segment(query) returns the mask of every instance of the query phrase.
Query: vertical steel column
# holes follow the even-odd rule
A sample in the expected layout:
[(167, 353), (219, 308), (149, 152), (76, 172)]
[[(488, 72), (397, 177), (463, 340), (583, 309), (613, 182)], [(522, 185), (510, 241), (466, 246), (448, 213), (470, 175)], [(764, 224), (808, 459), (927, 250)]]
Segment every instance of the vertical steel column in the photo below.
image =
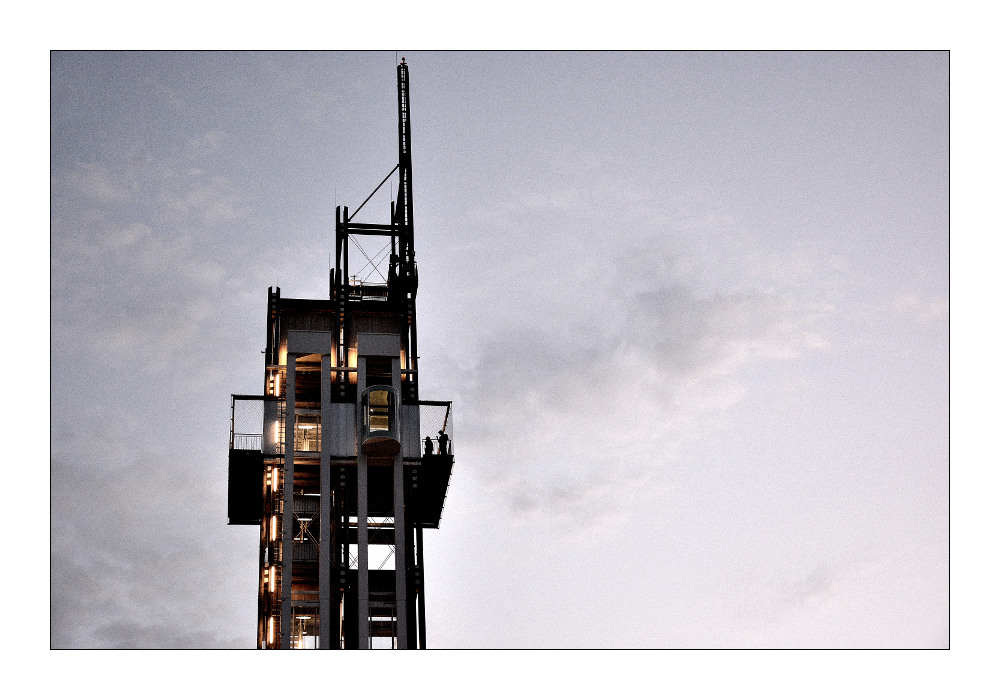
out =
[(416, 566), (419, 577), (419, 582), (420, 588), (418, 598), (418, 624), (419, 648), (426, 649), (425, 599), (425, 595), (426, 585), (424, 576), (423, 555), (423, 543), (422, 526), (417, 525), (416, 529), (417, 549), (417, 557)]
[(336, 243), (335, 266), (330, 269), (330, 293), (329, 291), (330, 300), (332, 301), (339, 296), (338, 281), (339, 275), (341, 254), (340, 243), (340, 226), (339, 221), (340, 209), (337, 205), (335, 219), (335, 241)]
[(332, 496), (330, 466), (330, 455), (332, 443), (332, 421), (330, 400), (331, 384), (331, 355), (323, 354), (321, 360), (320, 388), (321, 386), (320, 489), (321, 498), (320, 511), (319, 592), (320, 636), (319, 645), (321, 649), (329, 649), (331, 645), (331, 541), (335, 531), (331, 522), (331, 500)]
[(406, 483), (405, 487), (407, 500), (406, 517), (406, 551), (405, 558), (406, 564), (407, 602), (407, 630), (408, 648), (419, 649), (419, 642), (417, 634), (417, 617), (416, 608), (417, 584), (414, 541), (415, 531), (412, 514), (413, 500), (414, 495), (412, 491), (413, 467), (405, 467)]
[(283, 484), (284, 503), (282, 517), (282, 534), (280, 648), (290, 649), (291, 622), (292, 616), (291, 608), (293, 568), (294, 508), (294, 444), (295, 412), (296, 356), (288, 352), (286, 362), (286, 407), (285, 430), (285, 454)]
[[(257, 645), (258, 649), (266, 648), (266, 627), (267, 607), (265, 601), (267, 594), (267, 587), (264, 583), (264, 574), (267, 564), (264, 553), (269, 544), (268, 530), (270, 518), (266, 515), (268, 510), (266, 505), (272, 496), (267, 491), (266, 486), (261, 484), (265, 494), (265, 506), (262, 513), (260, 530), (259, 549), (258, 584), (259, 588), (258, 601), (258, 622)], [(264, 473), (264, 483), (265, 485), (269, 468), (265, 464)], [(273, 553), (268, 555), (273, 558)]]
[(345, 304), (349, 299), (349, 234), (347, 230), (348, 212), (348, 207), (344, 205), (343, 212), (343, 268), (344, 272), (343, 277), (343, 289)]
[[(357, 476), (358, 482), (357, 529), (358, 551), (358, 649), (369, 649), (369, 603), (370, 599), (368, 569), (368, 529), (367, 525), (368, 513), (368, 459), (358, 444), (358, 465)], [(356, 420), (357, 430), (360, 430), (363, 423), (361, 413), (361, 398), (366, 382), (366, 359), (360, 355), (357, 360), (358, 364), (358, 399), (356, 405)]]
[(411, 383), (413, 390), (412, 400), (415, 402), (419, 400), (419, 380), (418, 355), (417, 340), (416, 317), (415, 305), (416, 289), (414, 288), (412, 295), (407, 301), (407, 310), (409, 318), (410, 342), (410, 356), (411, 366), (416, 372), (410, 375)]
[[(408, 649), (407, 620), (407, 577), (405, 501), (405, 474), (403, 464), (403, 450), (399, 450), (393, 461), (393, 498), (395, 557), (395, 595), (397, 642), (397, 649)], [(401, 397), (401, 376), (400, 357), (392, 358), (392, 378), (393, 388), (397, 397)], [(401, 413), (401, 402), (397, 401), (396, 410)]]
[(349, 609), (354, 605), (347, 596), (350, 589), (349, 579), (350, 563), (350, 519), (351, 501), (349, 493), (348, 479), (349, 469), (341, 464), (338, 468), (339, 483), (341, 487), (341, 493), (339, 498), (340, 514), (341, 540), (338, 544), (338, 574), (341, 578), (340, 582), (341, 590), (341, 634), (345, 650), (349, 648), (348, 641), (353, 633), (349, 632), (346, 626), (349, 614)]

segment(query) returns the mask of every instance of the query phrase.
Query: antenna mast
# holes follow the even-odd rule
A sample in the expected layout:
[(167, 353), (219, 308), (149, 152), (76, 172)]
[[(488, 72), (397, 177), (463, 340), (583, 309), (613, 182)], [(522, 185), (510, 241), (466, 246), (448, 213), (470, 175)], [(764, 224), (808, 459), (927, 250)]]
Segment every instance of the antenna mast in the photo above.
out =
[(402, 278), (415, 277), (414, 267), (412, 175), (411, 154), (410, 150), (411, 136), (408, 69), (404, 57), (397, 68), (398, 86), (398, 105), (399, 155), (398, 167), (400, 176), (396, 210), (396, 220), (400, 233), (401, 246)]

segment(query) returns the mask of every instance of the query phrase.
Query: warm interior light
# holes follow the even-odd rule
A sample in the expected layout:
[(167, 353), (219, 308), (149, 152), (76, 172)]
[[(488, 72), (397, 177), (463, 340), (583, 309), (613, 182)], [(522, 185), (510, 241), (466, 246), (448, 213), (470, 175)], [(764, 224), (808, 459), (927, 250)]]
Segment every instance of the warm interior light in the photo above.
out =
[(316, 415), (298, 415), (295, 419), (295, 431), (294, 435), (295, 439), (294, 449), (297, 451), (307, 451), (314, 452), (320, 450), (321, 435), (320, 426), (320, 416)]
[(380, 431), (384, 432), (389, 430), (389, 392), (384, 390), (370, 391), (368, 398), (369, 402), (369, 410), (370, 432)]
[(280, 396), (281, 392), (281, 375), (279, 371), (275, 375), (275, 380), (274, 384), (275, 388), (274, 393), (275, 396)]
[(268, 644), (273, 646), (274, 640), (274, 623), (275, 621), (273, 616), (270, 616), (268, 624)]
[(276, 515), (272, 515), (271, 520), (270, 530), (271, 532), (270, 537), (271, 541), (275, 541), (277, 539), (276, 534), (277, 536), (277, 522)]
[(272, 565), (270, 568), (269, 585), (269, 592), (274, 593), (275, 591), (275, 575), (276, 567)]
[[(348, 367), (357, 368), (357, 356), (358, 358), (357, 347), (348, 348)], [(348, 372), (348, 377), (351, 384), (357, 384), (357, 371), (353, 372)]]

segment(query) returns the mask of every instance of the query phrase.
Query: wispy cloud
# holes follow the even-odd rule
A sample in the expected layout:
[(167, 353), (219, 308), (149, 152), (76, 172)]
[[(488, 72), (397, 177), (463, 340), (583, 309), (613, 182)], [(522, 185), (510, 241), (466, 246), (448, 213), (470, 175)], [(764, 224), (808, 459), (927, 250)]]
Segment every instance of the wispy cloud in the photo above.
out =
[[(119, 173), (104, 165), (79, 163), (53, 176), (52, 288), (53, 342), (56, 357), (85, 351), (95, 355), (117, 352), (135, 356), (141, 348), (144, 366), (175, 364), (208, 334), (219, 330), (218, 302), (239, 301), (244, 293), (238, 271), (231, 266), (231, 261), (249, 256), (246, 250), (221, 242), (233, 226), (248, 226), (248, 209), (224, 178), (176, 162), (139, 159)], [(249, 254), (258, 259), (260, 250)]]
[[(232, 243), (230, 227), (247, 225), (247, 209), (226, 179), (182, 157), (157, 159), (136, 156), (117, 167), (80, 161), (53, 173), (52, 276), (52, 360), (54, 372), (52, 491), (52, 584), (53, 647), (244, 647), (247, 640), (222, 631), (238, 611), (220, 589), (203, 590), (204, 574), (226, 560), (218, 554), (237, 533), (225, 532), (225, 497), (219, 472), (205, 471), (205, 455), (191, 445), (197, 419), (212, 425), (213, 403), (190, 406), (204, 391), (211, 391), (225, 371), (216, 359), (240, 327), (226, 308), (248, 302), (240, 270), (232, 265), (245, 253)], [(218, 527), (201, 528), (207, 516)], [(246, 578), (245, 572), (233, 572), (233, 579)], [(198, 147), (211, 148), (213, 136)], [(206, 618), (203, 605), (214, 608)]]
[(669, 488), (673, 456), (679, 446), (699, 434), (714, 415), (740, 402), (744, 390), (742, 373), (760, 361), (789, 359), (824, 344), (811, 315), (777, 296), (755, 292), (699, 297), (686, 287), (673, 285), (626, 297), (599, 336), (580, 335), (568, 343), (560, 334), (547, 334), (544, 327), (508, 329), (500, 334), (505, 340), (484, 344), (465, 399), (479, 408), (471, 426), (463, 426), (463, 449), (484, 467), (482, 478), (507, 500), (508, 508), (520, 517), (544, 517), (571, 523), (613, 522), (628, 505)]
[[(222, 647), (247, 646), (247, 637), (236, 639), (228, 634), (225, 621), (239, 616), (239, 607), (221, 590), (203, 587), (205, 573), (226, 562), (219, 554), (226, 546), (226, 538), (236, 534), (205, 525), (205, 517), (189, 518), (190, 513), (213, 514), (212, 522), (224, 523), (224, 498), (214, 474), (198, 474), (169, 459), (139, 449), (134, 457), (104, 445), (91, 452), (73, 454), (74, 464), (54, 459), (52, 467), (52, 510), (57, 516), (52, 532), (52, 643), (54, 647)], [(246, 572), (233, 571), (234, 580), (247, 578)]]
[(896, 313), (916, 319), (919, 323), (929, 323), (946, 317), (949, 312), (949, 300), (940, 297), (924, 295), (918, 292), (911, 292), (901, 294), (893, 301), (892, 308)]

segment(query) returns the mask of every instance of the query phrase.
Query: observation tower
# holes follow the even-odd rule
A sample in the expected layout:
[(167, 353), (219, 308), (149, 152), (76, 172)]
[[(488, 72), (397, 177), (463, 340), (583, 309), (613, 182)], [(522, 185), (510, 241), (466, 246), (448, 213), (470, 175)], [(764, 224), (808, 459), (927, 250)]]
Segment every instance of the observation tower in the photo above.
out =
[(414, 242), (408, 66), (404, 60), (397, 66), (399, 163), (374, 190), (380, 189), (398, 170), (399, 185), (385, 225), (354, 220), (375, 191), (353, 212), (336, 207), (336, 266), (330, 270), (329, 299), (282, 298), (280, 287), (268, 289), (263, 395), (232, 394), (228, 505), (229, 525), (256, 525), (260, 530), (257, 648), (426, 648), (423, 530), (438, 527), (453, 465), (451, 402), (421, 400), (419, 390), (416, 309), (418, 281)]

